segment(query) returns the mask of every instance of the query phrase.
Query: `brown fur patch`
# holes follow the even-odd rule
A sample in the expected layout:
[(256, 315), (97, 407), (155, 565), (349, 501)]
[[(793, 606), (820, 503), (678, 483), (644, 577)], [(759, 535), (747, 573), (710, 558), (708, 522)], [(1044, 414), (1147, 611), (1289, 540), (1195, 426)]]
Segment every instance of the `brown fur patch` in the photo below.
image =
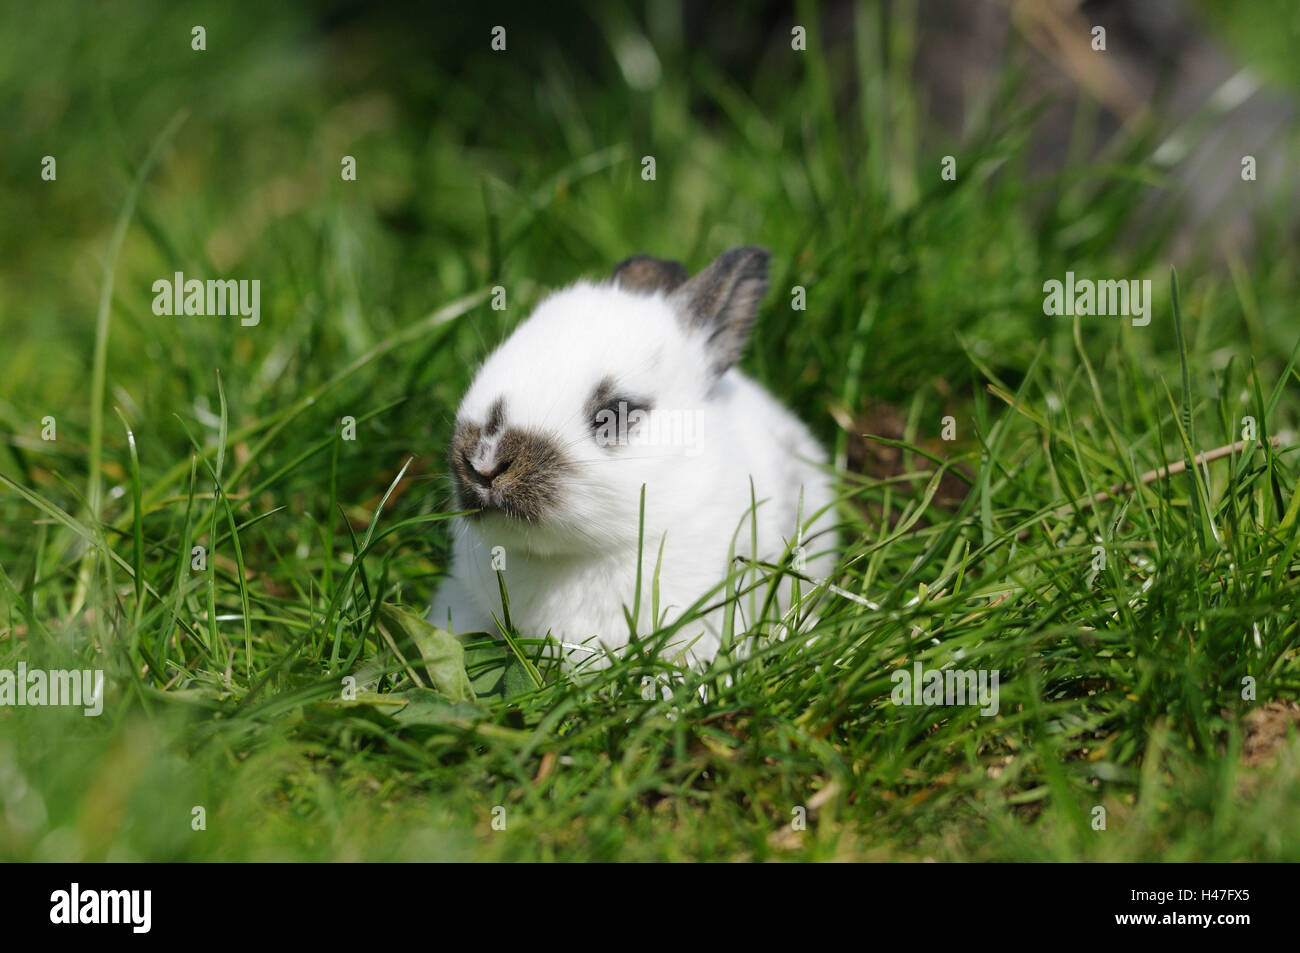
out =
[(528, 523), (540, 523), (559, 498), (565, 476), (574, 465), (548, 435), (524, 429), (506, 429), (497, 443), (495, 467), (490, 474), (482, 474), (469, 464), (484, 434), (479, 425), (465, 422), (457, 425), (451, 443), (449, 464), (461, 508), (477, 511), (475, 515), (487, 512), (499, 512)]
[(669, 292), (681, 285), (687, 278), (687, 272), (679, 262), (668, 260), (660, 260), (648, 255), (637, 255), (628, 258), (615, 267), (610, 279), (625, 290), (645, 294), (652, 294), (658, 291)]
[(505, 417), (504, 410), (504, 398), (498, 398), (489, 409), (489, 413), (484, 432), (486, 436), (495, 436), (500, 430), (504, 424)]

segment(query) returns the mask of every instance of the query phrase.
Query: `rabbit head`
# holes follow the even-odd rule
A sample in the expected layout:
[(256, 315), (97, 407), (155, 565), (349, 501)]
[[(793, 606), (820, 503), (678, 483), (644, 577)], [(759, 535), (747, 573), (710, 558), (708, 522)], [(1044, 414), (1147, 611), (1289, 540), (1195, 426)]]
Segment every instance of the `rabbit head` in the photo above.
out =
[(623, 261), (605, 283), (582, 281), (549, 295), (484, 362), (459, 408), (450, 448), (450, 467), (459, 506), (470, 512), (469, 525), (496, 539), (544, 556), (587, 555), (636, 542), (642, 484), (651, 492), (671, 470), (680, 482), (682, 470), (699, 472), (704, 483), (711, 446), (708, 429), (726, 424), (710, 414), (710, 395), (739, 357), (767, 285), (767, 253), (758, 247), (733, 248), (691, 279), (680, 264), (640, 255)]

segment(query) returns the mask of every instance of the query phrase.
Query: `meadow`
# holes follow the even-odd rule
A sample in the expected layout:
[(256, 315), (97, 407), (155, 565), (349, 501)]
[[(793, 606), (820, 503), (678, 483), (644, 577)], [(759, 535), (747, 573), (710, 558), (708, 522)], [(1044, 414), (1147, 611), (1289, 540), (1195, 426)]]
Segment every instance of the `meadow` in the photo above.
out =
[[(51, 3), (0, 12), (0, 98), (6, 119), (0, 251), (0, 669), (103, 670), (103, 708), (0, 706), (0, 858), (31, 860), (1300, 860), (1300, 510), (1297, 232), (1230, 162), (1230, 203), (1249, 212), (1257, 243), (1239, 254), (1206, 228), (1173, 255), (1184, 200), (1158, 147), (1178, 132), (1193, 156), (1205, 117), (1171, 130), (1157, 111), (1103, 138), (1095, 103), (1078, 108), (1064, 167), (1043, 172), (1031, 158), (1046, 100), (1008, 67), (959, 138), (935, 129), (913, 76), (914, 5), (849, 7), (851, 31), (829, 43), (817, 4), (797, 5), (809, 49), (791, 50), (789, 25), (742, 12), (703, 28), (671, 2), (636, 10), (600, 5), (556, 23), (523, 7), (508, 22), (508, 49), (493, 53), (487, 12), (369, 19), (323, 4), (211, 7)], [(549, 291), (643, 251), (698, 267), (742, 243), (772, 251), (771, 286), (742, 365), (811, 424), (841, 473), (843, 547), (832, 591), (805, 580), (796, 617), (783, 619), (762, 596), (794, 563), (743, 565), (713, 593), (764, 647), (746, 659), (726, 652), (704, 672), (675, 671), (648, 646), (583, 681), (552, 677), (520, 634), (449, 647), (418, 622), (447, 566), (451, 493), (445, 453), (456, 406), (478, 362)], [(1150, 320), (1044, 313), (1044, 282), (1067, 277), (1150, 282)], [(260, 281), (260, 319), (156, 313), (154, 282), (185, 277)], [(897, 673), (916, 666), (998, 672), (999, 706), (896, 704)], [(1227, 10), (1222, 30), (1234, 43), (1268, 36), (1269, 20)], [(1300, 139), (1294, 128), (1257, 157), (1295, 169)], [(1300, 85), (1275, 46), (1269, 83)], [(810, 616), (809, 643), (773, 637)], [(672, 698), (644, 688), (670, 678)]]

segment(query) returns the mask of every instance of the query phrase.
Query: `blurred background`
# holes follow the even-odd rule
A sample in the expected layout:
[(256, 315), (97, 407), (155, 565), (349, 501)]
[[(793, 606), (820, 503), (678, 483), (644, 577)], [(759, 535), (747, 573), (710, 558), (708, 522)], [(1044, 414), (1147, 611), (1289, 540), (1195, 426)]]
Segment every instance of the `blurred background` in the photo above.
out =
[[(968, 374), (952, 331), (966, 331), (998, 361), (1020, 343), (1069, 332), (1041, 322), (1041, 282), (1067, 269), (1156, 279), (1163, 295), (1168, 264), (1252, 277), (1247, 333), (1286, 353), (1292, 294), (1261, 294), (1259, 285), (1294, 291), (1299, 8), (1286, 0), (1117, 2), (930, 0), (891, 3), (743, 4), (729, 9), (656, 0), (641, 4), (286, 4), (48, 3), (0, 12), (0, 101), (3, 105), (0, 331), (7, 348), (0, 423), (19, 435), (31, 433), (32, 417), (67, 405), (68, 436), (76, 432), (110, 232), (152, 141), (177, 114), (187, 117), (149, 176), (116, 268), (109, 380), (144, 362), (160, 372), (137, 380), (125, 398), (162, 427), (175, 405), (211, 400), (213, 367), (223, 367), (234, 413), (302, 388), (313, 362), (362, 351), (393, 328), (485, 283), (531, 281), (552, 287), (644, 250), (698, 266), (729, 243), (762, 242), (775, 252), (774, 288), (808, 287), (807, 335), (784, 306), (759, 325), (753, 369), (791, 354), (793, 401), (826, 399), (826, 375), (851, 370), (860, 383), (834, 387), (850, 415), (866, 391), (897, 400), (929, 384), (946, 359), (954, 387)], [(260, 277), (264, 325), (247, 334), (222, 321), (156, 321), (149, 310), (151, 281), (178, 270), (201, 277)], [(441, 406), (457, 397), (458, 368), (520, 316), (483, 313), (456, 358), (415, 373)], [(57, 183), (40, 180), (42, 156), (57, 157)], [(939, 180), (942, 156), (956, 157), (957, 183)], [(357, 158), (357, 182), (340, 180), (341, 156)], [(1257, 182), (1241, 181), (1242, 155), (1257, 157)], [(492, 26), (507, 27), (507, 51), (490, 50)], [(657, 158), (656, 182), (639, 178), (643, 155)], [(205, 26), (206, 52), (191, 50), (191, 27)], [(1090, 29), (1106, 28), (1106, 52), (1092, 51)], [(790, 49), (794, 26), (807, 30), (807, 52)]]

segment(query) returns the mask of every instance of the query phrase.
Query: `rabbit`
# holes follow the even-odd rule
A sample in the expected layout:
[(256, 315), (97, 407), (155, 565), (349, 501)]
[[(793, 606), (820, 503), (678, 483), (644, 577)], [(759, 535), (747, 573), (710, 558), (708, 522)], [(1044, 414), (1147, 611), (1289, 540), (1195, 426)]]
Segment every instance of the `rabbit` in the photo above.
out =
[[(503, 617), (497, 570), (504, 576), (513, 626), (526, 638), (554, 637), (563, 668), (603, 667), (629, 643), (633, 607), (638, 638), (655, 631), (695, 607), (723, 602), (721, 584), (734, 568), (728, 554), (776, 563), (791, 552), (802, 575), (824, 579), (835, 565), (834, 488), (825, 453), (805, 425), (736, 365), (767, 287), (767, 251), (738, 246), (689, 279), (683, 265), (639, 254), (620, 263), (606, 282), (580, 281), (549, 295), (483, 363), (458, 409), (448, 458), (457, 503), (470, 514), (455, 517), (452, 571), (433, 600), (429, 620), (455, 633), (498, 631), (493, 616)], [(723, 640), (723, 607), (717, 607), (677, 629), (668, 648), (676, 663), (703, 666), (714, 658)], [(778, 605), (788, 607), (791, 585), (787, 576), (779, 590)], [(659, 619), (651, 618), (657, 565)], [(643, 581), (639, 604), (635, 594), (639, 556)], [(738, 612), (734, 633), (741, 635), (746, 609)], [(644, 536), (638, 534), (644, 485)]]

